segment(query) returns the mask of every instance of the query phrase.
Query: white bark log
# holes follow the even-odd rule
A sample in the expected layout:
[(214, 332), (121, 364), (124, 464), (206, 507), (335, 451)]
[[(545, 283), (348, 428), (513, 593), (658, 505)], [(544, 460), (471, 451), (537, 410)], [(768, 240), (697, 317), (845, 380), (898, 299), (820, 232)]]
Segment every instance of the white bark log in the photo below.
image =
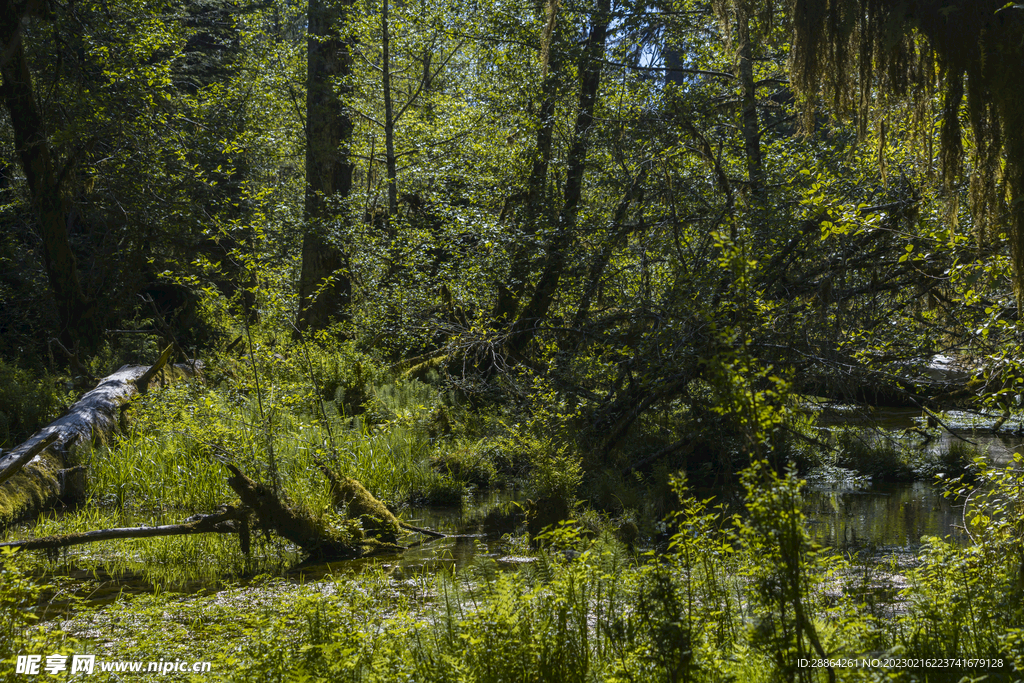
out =
[[(54, 421), (0, 459), (0, 527), (40, 512), (65, 496), (66, 490), (64, 471), (74, 462), (79, 451), (97, 442), (105, 442), (118, 424), (120, 407), (140, 391), (135, 382), (151, 371), (151, 366), (125, 366), (100, 381), (97, 387), (87, 393), (69, 409), (68, 413)], [(165, 383), (173, 378), (193, 376), (203, 366), (198, 362), (163, 368), (148, 381), (148, 386)], [(23, 464), (25, 453), (54, 434), (55, 440)]]

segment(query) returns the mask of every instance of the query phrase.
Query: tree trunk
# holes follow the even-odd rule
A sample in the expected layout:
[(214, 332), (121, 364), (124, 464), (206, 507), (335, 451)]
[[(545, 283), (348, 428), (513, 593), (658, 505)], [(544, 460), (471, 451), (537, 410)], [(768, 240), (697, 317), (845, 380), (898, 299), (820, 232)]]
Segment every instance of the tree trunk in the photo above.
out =
[(511, 338), (511, 347), (519, 352), (534, 336), (537, 324), (545, 318), (555, 295), (575, 233), (589, 146), (589, 133), (594, 121), (594, 114), (600, 83), (607, 32), (610, 20), (610, 0), (598, 0), (586, 48), (581, 58), (580, 70), (581, 78), (579, 107), (572, 144), (567, 161), (567, 176), (564, 203), (555, 232), (547, 243), (544, 267), (531, 299), (516, 321)]
[(390, 61), (390, 37), (388, 15), (389, 5), (388, 0), (382, 0), (382, 11), (381, 15), (382, 29), (382, 76), (383, 82), (385, 140), (386, 167), (388, 183), (388, 217), (396, 216), (398, 210), (397, 193), (397, 168), (394, 144), (394, 128), (395, 124), (392, 99)]
[(60, 189), (60, 175), (55, 173), (47, 136), (42, 124), (42, 116), (34, 96), (32, 82), (20, 31), (22, 12), (13, 0), (1, 0), (0, 5), (0, 72), (2, 76), (2, 98), (10, 114), (15, 143), (26, 178), (38, 220), (44, 264), (54, 296), (60, 324), (59, 338), (69, 349), (80, 343), (87, 349), (95, 346), (99, 340), (96, 303), (86, 297), (81, 286), (76, 261), (70, 245), (69, 230), (70, 215)]
[(345, 209), (336, 200), (346, 198), (351, 191), (353, 168), (348, 155), (354, 126), (343, 105), (342, 98), (352, 87), (347, 81), (351, 71), (350, 47), (339, 32), (339, 24), (346, 21), (345, 13), (351, 6), (350, 0), (343, 0), (341, 8), (324, 0), (310, 0), (308, 12), (308, 63), (307, 78), (305, 235), (303, 239), (301, 272), (299, 285), (300, 307), (298, 326), (299, 330), (324, 328), (333, 320), (345, 320), (351, 297), (351, 282), (347, 272), (348, 256), (331, 238), (330, 228)]
[[(359, 539), (326, 527), (311, 518), (306, 512), (293, 506), (281, 495), (272, 491), (266, 486), (249, 478), (233, 464), (225, 460), (224, 463), (231, 473), (228, 483), (245, 505), (253, 510), (261, 528), (273, 531), (299, 547), (314, 559), (345, 559), (363, 556), (371, 552), (391, 552), (407, 549), (393, 543), (399, 527), (411, 528), (394, 517), (381, 502), (372, 496), (355, 480), (347, 479), (347, 492), (357, 488), (362, 494), (359, 504), (350, 498), (339, 502), (348, 507), (349, 517), (361, 518), (365, 529), (371, 534), (371, 538)], [(393, 533), (387, 533), (367, 517), (374, 517), (379, 525), (381, 515), (389, 517)], [(333, 494), (337, 500), (337, 486), (342, 480), (322, 467), (329, 480)], [(415, 531), (439, 537), (444, 535), (412, 527)], [(380, 510), (382, 514), (372, 514), (372, 510)]]
[(745, 0), (737, 0), (736, 7), (737, 35), (738, 39), (737, 54), (738, 60), (737, 69), (742, 91), (742, 102), (741, 125), (744, 142), (749, 187), (752, 193), (759, 194), (763, 181), (762, 157), (760, 146), (760, 136), (753, 71), (752, 47), (750, 35), (750, 9)]
[[(541, 60), (543, 72), (542, 97), (534, 158), (528, 183), (524, 217), (522, 223), (522, 231), (525, 236), (533, 237), (546, 211), (545, 190), (552, 149), (557, 101), (561, 80), (561, 63), (558, 44), (560, 40), (560, 29), (558, 20), (559, 0), (548, 0), (546, 7), (546, 24), (541, 39)], [(499, 285), (493, 316), (498, 325), (503, 325), (513, 320), (518, 310), (519, 302), (528, 282), (533, 250), (530, 244), (520, 244), (515, 251), (507, 281)]]
[[(82, 494), (84, 469), (73, 467), (80, 450), (88, 447), (95, 441), (105, 441), (119, 423), (119, 408), (141, 390), (177, 377), (193, 376), (202, 364), (176, 364), (169, 369), (158, 366), (124, 366), (116, 372), (102, 379), (96, 388), (87, 393), (69, 409), (68, 413), (41, 430), (28, 440), (0, 458), (0, 529), (14, 522), (37, 514), (62, 499)], [(47, 439), (52, 441), (25, 463), (24, 453)]]
[(643, 168), (638, 174), (617, 207), (613, 217), (612, 228), (607, 239), (603, 241), (600, 251), (592, 263), (589, 272), (587, 283), (571, 325), (572, 330), (578, 331), (585, 323), (589, 315), (592, 302), (599, 289), (606, 268), (615, 249), (620, 248), (628, 235), (634, 228), (630, 226), (624, 226), (625, 218), (633, 201), (642, 202), (644, 193), (643, 185), (647, 176), (647, 169)]

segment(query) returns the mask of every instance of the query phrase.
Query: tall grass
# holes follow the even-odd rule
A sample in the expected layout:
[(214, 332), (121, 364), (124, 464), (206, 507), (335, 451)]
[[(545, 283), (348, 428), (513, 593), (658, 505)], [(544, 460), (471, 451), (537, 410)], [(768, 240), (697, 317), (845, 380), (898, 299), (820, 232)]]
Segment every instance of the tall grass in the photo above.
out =
[[(338, 413), (316, 413), (301, 392), (272, 391), (264, 396), (262, 413), (254, 397), (230, 385), (214, 388), (197, 383), (179, 383), (135, 399), (128, 410), (129, 430), (84, 455), (89, 473), (86, 503), (73, 511), (42, 517), (30, 532), (37, 537), (116, 527), (180, 523), (193, 514), (214, 512), (219, 506), (236, 503), (238, 498), (227, 484), (228, 472), (221, 461), (230, 460), (251, 477), (270, 482), (272, 461), (282, 491), (289, 501), (320, 523), (335, 512), (321, 464), (361, 481), (373, 494), (395, 507), (420, 502), (460, 504), (465, 488), (463, 482), (430, 466), (440, 444), (432, 442), (418, 422), (430, 397), (424, 385), (398, 385), (382, 393), (380, 413), (393, 417), (389, 423), (373, 426)], [(51, 568), (73, 565), (116, 573), (138, 573), (154, 585), (182, 587), (198, 581), (212, 583), (265, 572), (278, 572), (298, 559), (297, 552), (279, 540), (258, 533), (251, 557), (241, 554), (236, 536), (207, 535), (106, 542), (76, 547), (47, 562)], [(8, 529), (7, 538), (23, 535)]]
[[(86, 639), (77, 651), (95, 650), (119, 659), (211, 659), (214, 679), (266, 681), (825, 681), (830, 672), (800, 665), (803, 659), (983, 658), (1003, 665), (903, 671), (865, 668), (833, 669), (835, 679), (959, 680), (963, 675), (1010, 679), (1010, 664), (1024, 666), (1024, 536), (1021, 525), (1024, 485), (1020, 468), (982, 471), (974, 497), (981, 503), (969, 523), (977, 544), (964, 548), (930, 539), (918, 569), (907, 573), (901, 612), (879, 610), (862, 600), (865, 578), (850, 570), (844, 559), (814, 546), (805, 529), (798, 479), (759, 462), (744, 475), (746, 515), (731, 517), (692, 495), (679, 483), (679, 511), (667, 521), (672, 536), (660, 553), (637, 557), (607, 533), (593, 537), (571, 522), (552, 532), (545, 550), (518, 572), (504, 569), (486, 557), (468, 571), (406, 580), (379, 567), (302, 586), (266, 581), (211, 597), (162, 595), (158, 589), (282, 572), (297, 559), (295, 549), (257, 533), (251, 556), (243, 555), (234, 536), (213, 535), (107, 542), (48, 557), (48, 568), (79, 566), (143, 575), (151, 594), (80, 613), (67, 627)], [(419, 383), (389, 384), (355, 360), (313, 357), (306, 365), (327, 368), (327, 382), (308, 380), (296, 367), (275, 367), (264, 352), (251, 365), (274, 376), (259, 389), (244, 376), (215, 388), (186, 383), (145, 395), (130, 407), (132, 430), (89, 454), (91, 505), (40, 520), (32, 533), (46, 535), (117, 526), (176, 522), (234, 501), (221, 460), (230, 459), (253, 478), (274, 479), (291, 501), (314, 516), (330, 514), (331, 501), (318, 466), (328, 464), (391, 503), (459, 498), (463, 483), (430, 467), (446, 444), (423, 429), (435, 395)], [(28, 647), (43, 647), (25, 619), (40, 588), (20, 570), (0, 575), (0, 634)], [(899, 448), (841, 441), (848, 463), (879, 472), (913, 465)], [(555, 460), (531, 463), (567, 477), (578, 487), (574, 474)], [(107, 644), (102, 651), (92, 639), (98, 631)]]
[(327, 500), (318, 463), (328, 464), (347, 476), (359, 479), (376, 495), (397, 504), (410, 500), (447, 496), (457, 502), (462, 488), (429, 467), (435, 446), (418, 426), (398, 420), (384, 428), (373, 428), (338, 416), (325, 421), (304, 413), (275, 409), (265, 425), (252, 402), (194, 385), (170, 388), (141, 400), (135, 409), (137, 424), (129, 434), (89, 455), (90, 489), (94, 502), (148, 509), (210, 510), (234, 497), (226, 483), (226, 470), (219, 460), (227, 458), (252, 477), (267, 476), (270, 450), (274, 453), (283, 489), (300, 504), (307, 501), (314, 510)]

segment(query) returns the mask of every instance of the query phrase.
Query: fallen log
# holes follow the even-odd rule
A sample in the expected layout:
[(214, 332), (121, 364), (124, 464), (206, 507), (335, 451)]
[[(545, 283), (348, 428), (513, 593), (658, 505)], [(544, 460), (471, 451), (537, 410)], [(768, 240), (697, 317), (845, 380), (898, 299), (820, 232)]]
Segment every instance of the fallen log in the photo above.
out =
[(385, 505), (371, 494), (358, 480), (348, 477), (340, 477), (328, 468), (320, 467), (328, 480), (333, 501), (336, 508), (345, 508), (350, 519), (359, 519), (364, 529), (376, 536), (392, 544), (396, 541), (402, 524)]
[(45, 448), (51, 445), (58, 439), (58, 433), (52, 433), (25, 450), (22, 454), (12, 458), (6, 467), (0, 471), (0, 484), (15, 475), (27, 463)]
[(327, 477), (335, 507), (345, 507), (349, 519), (358, 520), (363, 531), (356, 532), (324, 526), (263, 484), (252, 480), (244, 474), (222, 454), (218, 459), (232, 472), (227, 482), (245, 505), (252, 509), (263, 530), (273, 531), (298, 546), (313, 559), (346, 559), (384, 552), (399, 552), (409, 549), (396, 543), (401, 528), (435, 538), (447, 538), (447, 535), (407, 524), (397, 518), (357, 480), (339, 476), (321, 463), (320, 468)]
[(298, 546), (311, 557), (318, 558), (342, 559), (358, 557), (366, 554), (366, 549), (361, 544), (362, 539), (353, 537), (338, 530), (327, 528), (319, 524), (309, 516), (298, 510), (264, 484), (254, 481), (241, 472), (234, 464), (222, 459), (223, 464), (229, 469), (232, 475), (227, 482), (239, 497), (243, 504), (253, 510), (261, 528), (267, 531), (272, 531)]
[(341, 477), (321, 463), (320, 468), (328, 480), (335, 507), (345, 507), (350, 518), (360, 520), (364, 527), (376, 535), (392, 542), (396, 541), (399, 529), (403, 529), (435, 538), (447, 538), (449, 535), (409, 524), (396, 517), (357, 480), (349, 477)]
[(229, 507), (222, 512), (206, 515), (198, 515), (182, 524), (106, 529), (0, 543), (0, 548), (13, 548), (23, 550), (51, 550), (104, 540), (148, 538), (205, 533), (230, 533), (239, 534), (244, 552), (248, 552), (248, 521), (249, 509)]
[(459, 534), (447, 534), (417, 526), (412, 525), (400, 520), (399, 521), (400, 527), (412, 532), (425, 535), (434, 539), (449, 538), (473, 537), (473, 535)]
[(102, 379), (96, 387), (84, 395), (62, 416), (39, 431), (29, 439), (0, 458), (0, 530), (16, 521), (34, 516), (61, 500), (80, 496), (82, 477), (67, 476), (74, 466), (81, 451), (97, 442), (105, 442), (118, 424), (119, 410), (131, 397), (157, 384), (162, 384), (177, 378), (194, 376), (201, 367), (199, 362), (165, 366), (169, 353), (165, 352), (158, 363), (151, 366), (124, 366), (114, 373)]

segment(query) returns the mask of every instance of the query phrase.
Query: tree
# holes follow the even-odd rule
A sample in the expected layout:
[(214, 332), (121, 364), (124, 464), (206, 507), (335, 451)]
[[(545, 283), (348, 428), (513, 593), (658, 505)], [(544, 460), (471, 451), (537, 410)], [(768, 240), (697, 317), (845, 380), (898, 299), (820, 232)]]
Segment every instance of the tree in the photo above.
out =
[[(807, 103), (808, 118), (817, 94), (822, 91), (837, 110), (856, 109), (863, 131), (874, 112), (883, 110), (884, 102), (872, 93), (879, 91), (919, 102), (928, 96), (936, 81), (943, 96), (940, 157), (948, 188), (960, 181), (963, 159), (961, 106), (965, 103), (972, 138), (975, 171), (971, 184), (973, 211), (980, 238), (984, 240), (987, 224), (1010, 237), (1018, 309), (1024, 306), (1024, 71), (1017, 67), (1024, 61), (1024, 13), (1007, 8), (1002, 0), (797, 0), (793, 6), (793, 81)], [(917, 124), (927, 129), (932, 123), (924, 118)], [(1002, 151), (1004, 164), (997, 157)]]
[(347, 215), (339, 206), (352, 189), (353, 166), (349, 158), (349, 149), (352, 143), (353, 124), (342, 100), (351, 87), (348, 81), (352, 69), (351, 36), (343, 37), (341, 32), (352, 4), (349, 0), (336, 5), (332, 0), (310, 0), (308, 12), (308, 32), (306, 114), (306, 153), (305, 232), (302, 245), (302, 263), (299, 286), (298, 329), (323, 329), (333, 320), (341, 320), (349, 315), (348, 307), (351, 300), (351, 284), (348, 273), (348, 256), (332, 239), (332, 227), (336, 226), (337, 217)]
[(39, 8), (33, 3), (18, 3), (13, 0), (5, 0), (0, 6), (0, 71), (2, 75), (2, 98), (9, 112), (17, 149), (31, 194), (42, 241), (43, 258), (60, 319), (60, 337), (68, 348), (82, 344), (85, 349), (93, 349), (99, 340), (96, 302), (86, 296), (81, 285), (76, 259), (70, 245), (69, 228), (76, 216), (67, 206), (63, 184), (73, 169), (72, 161), (60, 168), (55, 167), (43, 121), (33, 90), (32, 79), (23, 43), (21, 25)]
[(540, 276), (529, 301), (519, 314), (511, 333), (511, 347), (516, 352), (520, 352), (536, 333), (537, 327), (547, 316), (567, 262), (569, 248), (575, 238), (582, 194), (591, 134), (601, 81), (602, 65), (610, 20), (611, 0), (599, 0), (595, 4), (589, 35), (580, 59), (580, 82), (579, 105), (572, 141), (567, 160), (564, 202), (556, 225), (545, 245), (545, 256)]
[(528, 287), (534, 252), (532, 241), (539, 228), (551, 222), (552, 212), (548, 203), (554, 199), (548, 196), (548, 174), (553, 152), (552, 146), (555, 128), (558, 100), (564, 77), (564, 17), (558, 16), (562, 10), (560, 0), (549, 0), (545, 4), (544, 23), (540, 41), (541, 89), (535, 148), (526, 189), (521, 221), (522, 241), (516, 248), (507, 281), (499, 283), (493, 316), (497, 325), (507, 325), (513, 321), (521, 305), (521, 299)]

